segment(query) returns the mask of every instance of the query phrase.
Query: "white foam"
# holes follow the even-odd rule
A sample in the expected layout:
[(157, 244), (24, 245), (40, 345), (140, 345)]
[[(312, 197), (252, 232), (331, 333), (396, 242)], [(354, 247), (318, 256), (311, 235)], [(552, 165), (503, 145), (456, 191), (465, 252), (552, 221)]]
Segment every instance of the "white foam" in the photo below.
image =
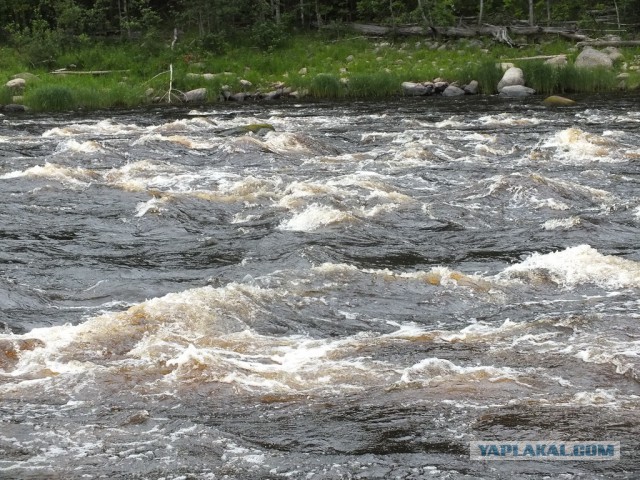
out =
[(60, 152), (65, 152), (92, 153), (103, 152), (106, 150), (96, 141), (92, 140), (81, 142), (79, 142), (73, 139), (70, 139), (59, 144), (55, 151)]
[(452, 377), (462, 377), (459, 381), (470, 382), (486, 381), (493, 382), (497, 382), (506, 380), (521, 384), (518, 380), (519, 373), (513, 369), (506, 367), (481, 366), (463, 367), (459, 366), (448, 360), (436, 358), (427, 358), (403, 371), (400, 382), (405, 383), (411, 383), (418, 382), (425, 385), (452, 381)]
[(586, 132), (578, 128), (568, 128), (557, 133), (550, 138), (543, 144), (543, 148), (554, 148), (556, 152), (554, 159), (572, 163), (581, 163), (594, 161), (611, 163), (627, 161), (620, 155), (615, 155), (619, 145), (616, 140), (610, 136), (598, 135)]
[(497, 278), (522, 278), (542, 272), (546, 278), (562, 286), (569, 288), (584, 284), (593, 284), (606, 288), (640, 288), (640, 263), (619, 257), (602, 254), (588, 245), (582, 245), (546, 254), (535, 253), (521, 263), (508, 267)]
[(546, 230), (565, 229), (570, 229), (581, 224), (581, 219), (576, 216), (566, 218), (560, 219), (551, 219), (546, 221), (542, 224), (542, 228)]
[(354, 221), (355, 217), (349, 213), (324, 205), (313, 203), (300, 212), (296, 214), (291, 218), (282, 222), (278, 228), (283, 230), (307, 232), (311, 232), (327, 226)]

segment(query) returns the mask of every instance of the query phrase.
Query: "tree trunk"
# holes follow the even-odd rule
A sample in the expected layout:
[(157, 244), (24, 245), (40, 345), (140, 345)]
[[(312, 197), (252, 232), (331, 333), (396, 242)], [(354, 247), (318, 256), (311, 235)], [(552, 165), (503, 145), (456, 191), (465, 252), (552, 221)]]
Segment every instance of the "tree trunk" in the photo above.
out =
[(300, 16), (301, 24), (304, 28), (305, 23), (304, 8), (304, 0), (300, 0)]
[(315, 0), (315, 6), (316, 18), (317, 24), (319, 27), (323, 25), (322, 18), (320, 11), (319, 2), (318, 0)]
[(528, 5), (529, 3), (529, 24), (530, 26), (534, 26), (534, 7), (533, 0), (529, 0)]
[(422, 0), (418, 0), (418, 4), (421, 15), (422, 18), (425, 23), (429, 23), (425, 14), (424, 9), (422, 2)]
[(477, 24), (479, 28), (482, 24), (483, 15), (484, 11), (484, 0), (480, 0), (479, 11), (478, 20)]

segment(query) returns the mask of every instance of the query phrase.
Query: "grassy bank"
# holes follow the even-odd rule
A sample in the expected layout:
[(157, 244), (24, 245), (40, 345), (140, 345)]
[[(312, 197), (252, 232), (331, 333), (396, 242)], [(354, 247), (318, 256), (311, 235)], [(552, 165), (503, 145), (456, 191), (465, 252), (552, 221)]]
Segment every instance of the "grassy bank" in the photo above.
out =
[[(15, 73), (31, 72), (40, 78), (28, 81), (20, 102), (35, 111), (136, 107), (166, 98), (170, 80), (169, 65), (173, 66), (173, 88), (182, 92), (201, 87), (207, 87), (207, 101), (216, 102), (223, 87), (227, 86), (232, 92), (269, 92), (278, 83), (304, 93), (313, 98), (380, 98), (402, 95), (401, 82), (406, 81), (421, 82), (439, 78), (462, 85), (474, 79), (479, 82), (481, 94), (493, 94), (502, 73), (499, 63), (510, 62), (523, 69), (527, 85), (542, 94), (561, 94), (618, 91), (622, 81), (617, 75), (626, 73), (625, 89), (637, 89), (640, 84), (640, 48), (621, 48), (623, 58), (617, 61), (613, 70), (578, 70), (572, 64), (579, 52), (571, 43), (556, 41), (514, 49), (487, 41), (483, 44), (465, 41), (439, 42), (421, 39), (393, 41), (370, 40), (361, 37), (336, 39), (313, 35), (289, 38), (285, 45), (270, 51), (262, 51), (256, 48), (228, 46), (219, 54), (182, 43), (173, 51), (166, 45), (156, 45), (152, 50), (131, 45), (115, 44), (85, 45), (62, 53), (46, 64), (30, 65), (25, 63), (18, 51), (5, 47), (0, 48), (0, 85), (4, 85)], [(563, 69), (544, 64), (542, 60), (512, 60), (516, 58), (566, 53), (570, 64)], [(106, 75), (58, 75), (50, 73), (53, 69), (66, 67), (78, 71), (118, 70)], [(14, 93), (0, 87), (0, 104), (12, 103)]]

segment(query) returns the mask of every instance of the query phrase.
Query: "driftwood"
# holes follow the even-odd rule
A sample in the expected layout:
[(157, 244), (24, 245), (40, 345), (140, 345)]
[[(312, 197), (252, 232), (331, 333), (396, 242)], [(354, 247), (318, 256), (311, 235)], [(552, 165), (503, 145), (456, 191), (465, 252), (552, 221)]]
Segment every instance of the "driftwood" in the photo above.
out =
[[(508, 35), (558, 35), (572, 40), (583, 41), (591, 40), (586, 35), (582, 35), (571, 29), (555, 27), (529, 26), (501, 26), (487, 25), (475, 26), (441, 27), (435, 26), (427, 27), (411, 25), (390, 27), (381, 25), (356, 23), (346, 24), (350, 29), (365, 35), (376, 36), (394, 35), (403, 36), (419, 36), (423, 35), (434, 36), (441, 36), (455, 38), (470, 38), (478, 36), (491, 36), (500, 41), (505, 41), (509, 44)], [(338, 28), (331, 25), (327, 25), (322, 28)]]
[(504, 59), (504, 61), (517, 61), (538, 60), (547, 60), (559, 57), (566, 57), (566, 55), (564, 54), (560, 54), (558, 55), (541, 55), (526, 57), (521, 57)]
[(77, 71), (71, 70), (61, 69), (50, 72), (51, 74), (68, 75), (93, 75), (95, 76), (100, 75), (104, 75), (114, 73), (118, 73), (127, 72), (130, 70), (107, 70), (85, 71)]

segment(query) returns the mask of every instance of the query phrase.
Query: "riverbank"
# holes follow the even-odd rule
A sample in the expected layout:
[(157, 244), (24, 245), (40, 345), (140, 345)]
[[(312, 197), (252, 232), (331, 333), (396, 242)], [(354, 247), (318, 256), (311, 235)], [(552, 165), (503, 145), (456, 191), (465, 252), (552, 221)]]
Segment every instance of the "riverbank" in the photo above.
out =
[[(178, 43), (173, 51), (169, 44), (157, 46), (153, 49), (121, 44), (99, 44), (85, 45), (63, 53), (45, 64), (27, 65), (18, 51), (5, 47), (0, 48), (0, 98), (0, 105), (17, 104), (33, 111), (94, 110), (108, 108), (130, 108), (156, 103), (181, 103), (185, 92), (197, 90), (198, 94), (190, 97), (194, 103), (213, 103), (226, 100), (275, 99), (281, 96), (307, 97), (321, 99), (344, 98), (385, 98), (404, 95), (403, 82), (419, 83), (441, 81), (462, 87), (475, 80), (479, 94), (495, 94), (506, 63), (523, 70), (526, 86), (544, 95), (603, 92), (638, 89), (640, 85), (640, 47), (621, 48), (612, 66), (594, 69), (578, 68), (574, 63), (580, 51), (573, 43), (556, 40), (515, 49), (487, 40), (436, 41), (418, 38), (395, 41), (369, 39), (362, 37), (338, 38), (306, 35), (289, 39), (286, 44), (268, 51), (247, 47), (226, 47), (222, 53)], [(566, 65), (560, 67), (547, 63), (548, 57), (566, 56)], [(11, 87), (4, 86), (16, 75), (23, 77)]]

